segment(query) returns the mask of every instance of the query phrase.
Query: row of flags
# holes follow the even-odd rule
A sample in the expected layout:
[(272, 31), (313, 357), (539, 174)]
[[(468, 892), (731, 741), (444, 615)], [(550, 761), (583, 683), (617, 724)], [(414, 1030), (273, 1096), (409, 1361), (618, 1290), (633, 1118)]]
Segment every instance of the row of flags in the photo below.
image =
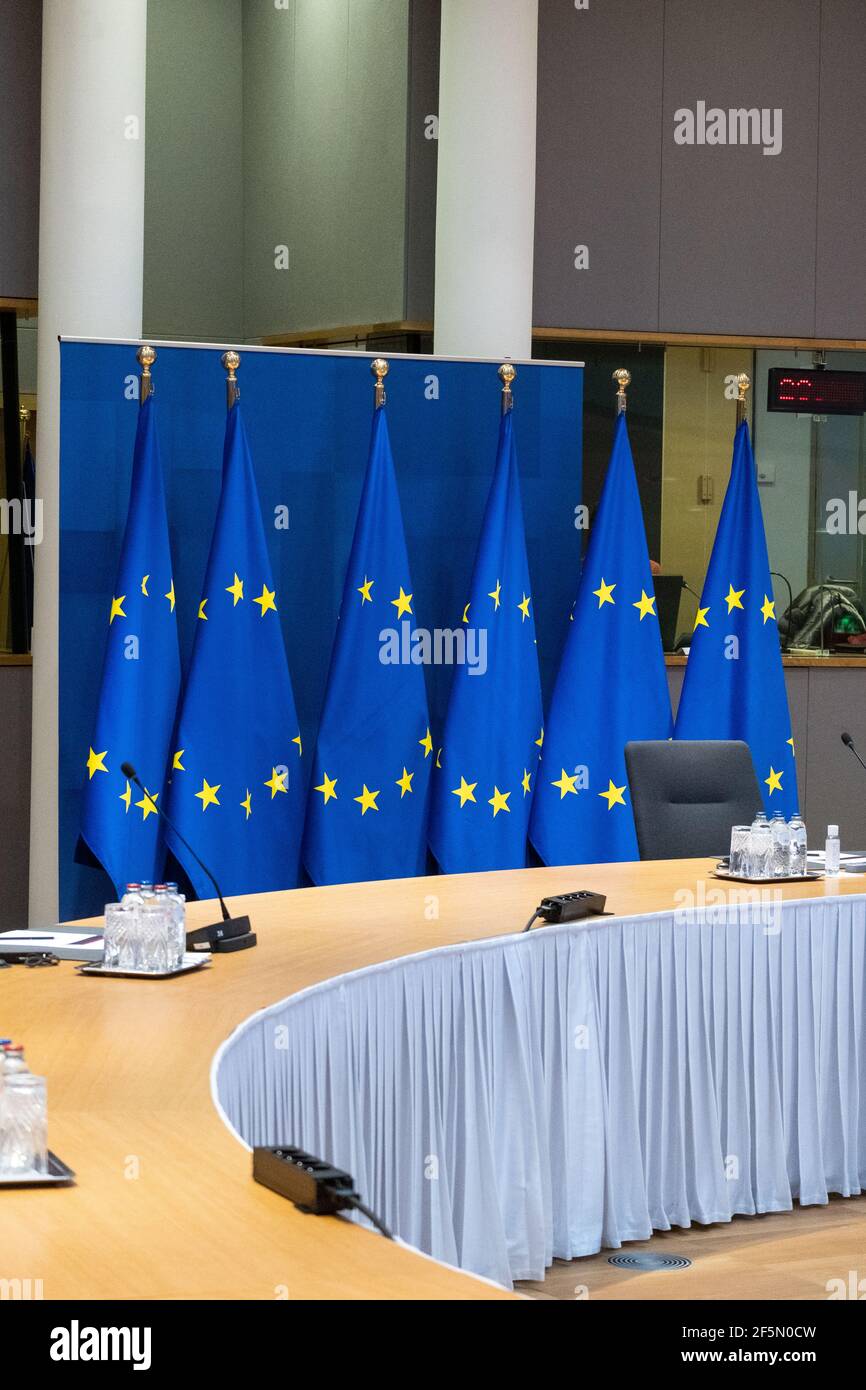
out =
[[(421, 647), (434, 638), (414, 626), (414, 595), (384, 404), (374, 411), (368, 462), (348, 564), (317, 741), (310, 760), (303, 747), (249, 448), (238, 401), (228, 411), (221, 491), (186, 682), (182, 687), (167, 514), (152, 394), (139, 411), (129, 511), (112, 602), (97, 716), (87, 756), (79, 857), (102, 863), (120, 893), (127, 880), (161, 877), (168, 848), (200, 896), (211, 896), (210, 883), (181, 840), (160, 822), (159, 807), (214, 868), (227, 894), (294, 887), (305, 870), (315, 884), (419, 875), (427, 869), (429, 848), (444, 873), (522, 867), (533, 849), (548, 865), (637, 859), (638, 855), (623, 748), (631, 739), (736, 738), (748, 742), (767, 810), (791, 815), (798, 806), (794, 754), (755, 466), (746, 422), (737, 428), (731, 474), (699, 608), (675, 727), (672, 717), (647, 543), (625, 412), (617, 416), (612, 454), (577, 588), (569, 629), (545, 728), (512, 410), (501, 418), (496, 461), (462, 621), (444, 635), (458, 652), (441, 744), (431, 733)], [(145, 789), (130, 784), (120, 769), (125, 761), (135, 765)]]

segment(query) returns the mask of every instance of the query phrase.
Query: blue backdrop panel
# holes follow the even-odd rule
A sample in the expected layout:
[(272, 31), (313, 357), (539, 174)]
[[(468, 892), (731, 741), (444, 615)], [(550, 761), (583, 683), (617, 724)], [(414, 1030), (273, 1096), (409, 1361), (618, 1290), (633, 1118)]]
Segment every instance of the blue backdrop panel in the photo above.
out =
[[(365, 355), (246, 350), (239, 373), (243, 411), (254, 461), (306, 756), (309, 769), (367, 454), (373, 397), (369, 358)], [(96, 912), (114, 895), (105, 874), (74, 863), (85, 764), (94, 718), (110, 602), (127, 507), (138, 401), (130, 389), (139, 374), (134, 345), (61, 343), (60, 774), (59, 786), (60, 910), (65, 919)], [(413, 578), (415, 625), (429, 628), (458, 626), (464, 609), (484, 506), (494, 466), (499, 422), (498, 365), (471, 361), (391, 357), (387, 382), (389, 424)], [(519, 366), (515, 390), (515, 424), (545, 707), (555, 674), (578, 581), (580, 541), (573, 512), (581, 499), (582, 369), (541, 363)], [(225, 416), (224, 373), (218, 349), (161, 346), (154, 370), (158, 427), (165, 471), (182, 657), (186, 669), (219, 492)], [(441, 731), (453, 668), (426, 669), (434, 742)], [(288, 530), (274, 527), (275, 508), (289, 508)]]

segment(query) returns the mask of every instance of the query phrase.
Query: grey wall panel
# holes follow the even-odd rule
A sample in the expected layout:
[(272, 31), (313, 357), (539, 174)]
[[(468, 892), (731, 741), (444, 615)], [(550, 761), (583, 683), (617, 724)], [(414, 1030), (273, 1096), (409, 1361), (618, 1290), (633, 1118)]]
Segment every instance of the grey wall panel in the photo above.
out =
[(438, 116), (439, 53), (441, 7), (440, 0), (410, 0), (408, 121), (407, 140), (407, 217), (405, 319), (415, 322), (432, 322), (434, 306), (437, 145), (434, 122), (429, 118)]
[[(744, 334), (813, 335), (817, 196), (817, 130), (820, 5), (813, 0), (729, 0), (723, 5), (683, 0), (666, 0), (661, 245), (660, 328), (665, 331), (726, 332)], [(762, 146), (734, 144), (675, 144), (675, 111), (695, 107), (700, 100), (710, 108), (782, 109), (782, 148), (776, 155), (764, 155)]]
[[(652, 330), (658, 327), (659, 183), (662, 100), (663, 0), (608, 0), (579, 11), (571, 0), (541, 0), (539, 14), (536, 241), (533, 318), (535, 325)], [(574, 247), (588, 247), (588, 269), (576, 269)], [(502, 133), (507, 139), (507, 114)]]
[(37, 292), (41, 50), (41, 0), (0, 0), (0, 98), (3, 114), (0, 123), (0, 297), (33, 298)]
[(31, 712), (32, 667), (28, 666), (0, 666), (0, 746), (2, 750), (3, 774), (0, 778), (0, 824), (4, 829), (4, 847), (0, 859), (0, 930), (24, 927), (27, 923), (29, 851)]
[(822, 0), (816, 311), (817, 336), (866, 338), (866, 131), (866, 5), (863, 0)]
[(828, 823), (839, 823), (843, 850), (866, 850), (866, 772), (859, 768), (852, 754), (841, 743), (840, 732), (848, 729), (858, 744), (862, 756), (866, 757), (866, 670), (809, 668), (808, 739), (806, 746), (806, 820), (812, 847), (822, 849)]

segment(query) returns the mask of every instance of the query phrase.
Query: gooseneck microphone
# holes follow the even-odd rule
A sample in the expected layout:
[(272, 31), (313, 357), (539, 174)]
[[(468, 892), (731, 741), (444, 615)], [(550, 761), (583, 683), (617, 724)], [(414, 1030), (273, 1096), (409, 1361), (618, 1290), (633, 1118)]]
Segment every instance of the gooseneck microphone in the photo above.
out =
[(856, 749), (852, 736), (847, 732), (842, 732), (841, 736), (841, 740), (846, 747), (850, 749), (861, 766), (866, 770), (866, 764), (860, 756)]
[[(153, 808), (191, 855), (213, 886), (221, 908), (223, 922), (204, 928), (198, 928), (186, 935), (187, 947), (200, 950), (211, 949), (216, 952), (230, 952), (248, 948), (256, 945), (256, 938), (252, 931), (249, 916), (233, 918), (228, 909), (215, 876), (155, 800), (150, 799)], [(120, 769), (125, 778), (142, 791), (144, 798), (151, 798), (131, 763), (122, 762)]]

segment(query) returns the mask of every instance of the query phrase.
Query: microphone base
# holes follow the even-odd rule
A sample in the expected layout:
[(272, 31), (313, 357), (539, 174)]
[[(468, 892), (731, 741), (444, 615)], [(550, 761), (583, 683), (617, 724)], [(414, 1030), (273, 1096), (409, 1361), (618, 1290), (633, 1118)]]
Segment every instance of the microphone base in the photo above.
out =
[(230, 953), (254, 947), (257, 943), (257, 939), (251, 928), (249, 916), (244, 916), (222, 920), (210, 926), (196, 929), (187, 933), (186, 944), (189, 951), (209, 950), (215, 953)]

